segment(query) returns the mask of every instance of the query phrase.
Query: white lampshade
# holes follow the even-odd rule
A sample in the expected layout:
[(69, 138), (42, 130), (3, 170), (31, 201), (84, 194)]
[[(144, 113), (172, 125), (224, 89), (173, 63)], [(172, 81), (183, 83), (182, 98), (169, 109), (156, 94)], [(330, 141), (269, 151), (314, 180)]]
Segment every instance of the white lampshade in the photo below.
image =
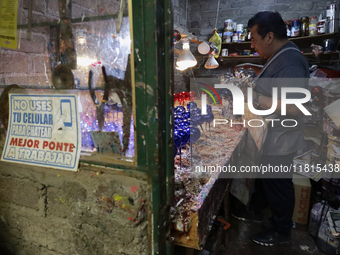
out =
[(206, 63), (205, 64), (205, 68), (208, 69), (214, 69), (219, 67), (219, 63), (216, 61), (215, 57), (211, 54), (209, 54), (209, 57)]
[(198, 52), (203, 55), (208, 54), (211, 50), (211, 49), (208, 43), (207, 42), (203, 42), (199, 44), (198, 48)]
[(188, 39), (182, 39), (183, 45), (183, 50), (179, 56), (177, 60), (176, 65), (181, 68), (187, 68), (195, 66), (197, 63), (197, 61), (193, 55), (190, 50), (189, 41)]

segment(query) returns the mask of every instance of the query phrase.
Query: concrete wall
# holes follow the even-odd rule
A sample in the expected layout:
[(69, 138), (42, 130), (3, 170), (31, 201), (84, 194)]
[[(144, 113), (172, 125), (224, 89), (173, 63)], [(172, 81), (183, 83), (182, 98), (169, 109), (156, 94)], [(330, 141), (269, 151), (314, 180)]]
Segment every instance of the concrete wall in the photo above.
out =
[(143, 177), (129, 177), (117, 174), (117, 172), (100, 169), (82, 167), (78, 173), (20, 165), (1, 162), (0, 167), (0, 254), (45, 255), (77, 254), (82, 255), (105, 254), (120, 255), (150, 254), (150, 232), (148, 207), (150, 194), (147, 182)]

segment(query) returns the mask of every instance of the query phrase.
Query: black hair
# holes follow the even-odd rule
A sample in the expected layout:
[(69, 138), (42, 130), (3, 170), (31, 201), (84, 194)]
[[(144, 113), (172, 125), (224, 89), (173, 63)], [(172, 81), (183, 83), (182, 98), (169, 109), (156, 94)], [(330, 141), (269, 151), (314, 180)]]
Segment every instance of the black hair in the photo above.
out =
[(258, 24), (258, 28), (257, 32), (262, 38), (263, 39), (269, 32), (273, 32), (275, 38), (282, 40), (287, 38), (287, 33), (285, 24), (281, 16), (278, 12), (264, 11), (263, 12), (259, 12), (255, 14), (252, 18), (249, 19), (248, 23), (248, 27), (249, 29)]

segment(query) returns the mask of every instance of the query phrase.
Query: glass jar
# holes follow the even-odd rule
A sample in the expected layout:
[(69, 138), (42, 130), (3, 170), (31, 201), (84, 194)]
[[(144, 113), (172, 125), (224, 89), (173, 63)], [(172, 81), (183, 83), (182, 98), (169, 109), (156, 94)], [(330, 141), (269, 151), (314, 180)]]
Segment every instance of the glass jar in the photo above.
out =
[(326, 20), (319, 20), (317, 26), (317, 34), (325, 34), (326, 32)]
[(284, 20), (286, 27), (287, 33), (287, 37), (291, 37), (291, 30), (292, 24), (291, 20), (286, 20), (285, 22)]
[(246, 26), (243, 30), (244, 37), (244, 41), (247, 41), (248, 39), (248, 29)]
[(318, 20), (316, 16), (315, 17), (311, 17), (310, 19), (309, 26), (309, 35), (312, 36), (317, 34), (317, 26)]
[(239, 42), (239, 34), (238, 33), (234, 33), (232, 38), (232, 42)]
[(226, 29), (231, 30), (233, 29), (233, 20), (229, 19), (228, 19), (224, 21), (224, 30), (228, 30)]
[(300, 24), (299, 19), (294, 19), (293, 21), (292, 19), (291, 35), (291, 37), (296, 37), (300, 36)]
[(308, 36), (309, 34), (309, 17), (305, 16), (306, 17), (302, 17), (300, 21), (300, 35), (303, 36)]
[(226, 28), (228, 29), (224, 29), (223, 35), (223, 39), (222, 41), (226, 43), (230, 43), (231, 41), (231, 40), (233, 33), (232, 28)]

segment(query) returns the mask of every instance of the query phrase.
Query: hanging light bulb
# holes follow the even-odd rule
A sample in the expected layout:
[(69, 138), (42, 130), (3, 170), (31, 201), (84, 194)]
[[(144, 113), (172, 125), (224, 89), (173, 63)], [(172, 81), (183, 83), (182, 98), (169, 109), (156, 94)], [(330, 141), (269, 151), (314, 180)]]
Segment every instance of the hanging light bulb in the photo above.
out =
[(190, 50), (189, 42), (188, 38), (182, 38), (183, 47), (183, 51), (182, 52), (179, 56), (177, 60), (176, 65), (181, 68), (187, 68), (195, 66), (197, 63), (197, 61), (193, 55)]
[(213, 54), (209, 54), (209, 57), (206, 63), (205, 64), (205, 68), (208, 69), (214, 69), (219, 67), (219, 63), (216, 60)]
[(86, 38), (85, 34), (87, 31), (87, 29), (76, 29), (76, 33), (77, 41), (80, 45), (82, 45), (86, 44)]
[(176, 65), (175, 68), (180, 71), (183, 71), (187, 69), (189, 67), (181, 67)]

